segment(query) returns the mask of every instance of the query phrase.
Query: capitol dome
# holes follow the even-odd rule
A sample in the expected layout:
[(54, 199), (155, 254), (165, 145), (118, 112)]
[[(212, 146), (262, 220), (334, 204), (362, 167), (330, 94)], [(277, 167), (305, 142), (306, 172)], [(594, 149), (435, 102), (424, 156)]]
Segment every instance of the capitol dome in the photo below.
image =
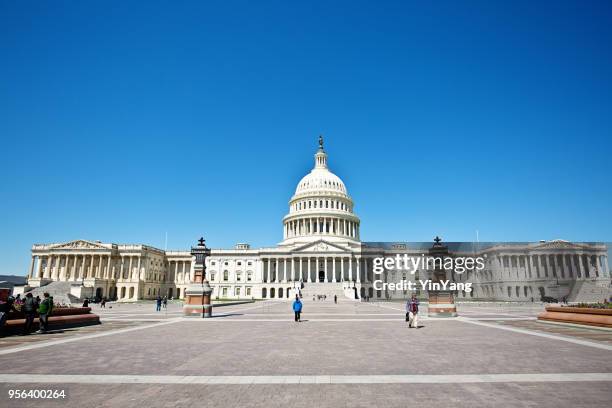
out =
[(323, 137), (319, 136), (319, 147), (315, 155), (315, 164), (313, 169), (301, 179), (296, 188), (295, 193), (289, 203), (289, 214), (284, 217), (284, 244), (312, 241), (322, 239), (334, 241), (342, 240), (359, 241), (359, 228), (360, 220), (353, 212), (353, 203), (342, 180), (329, 170), (327, 163), (327, 155), (323, 147)]
[(300, 194), (307, 193), (310, 191), (316, 191), (327, 190), (346, 195), (347, 193), (346, 188), (342, 180), (335, 174), (329, 171), (327, 167), (321, 168), (315, 167), (312, 171), (301, 179), (296, 189), (295, 194)]

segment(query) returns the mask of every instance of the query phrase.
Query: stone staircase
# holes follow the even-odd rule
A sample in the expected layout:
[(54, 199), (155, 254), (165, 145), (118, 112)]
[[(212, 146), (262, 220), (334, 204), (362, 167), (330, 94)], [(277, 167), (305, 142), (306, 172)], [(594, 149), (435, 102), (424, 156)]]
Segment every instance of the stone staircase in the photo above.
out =
[(301, 289), (302, 295), (304, 299), (312, 300), (313, 296), (326, 295), (328, 300), (333, 300), (334, 294), (339, 298), (337, 299), (342, 299), (346, 298), (345, 291), (343, 288), (343, 283), (339, 282), (335, 283), (325, 283), (318, 282), (314, 283), (304, 283), (304, 287)]
[(72, 304), (79, 304), (80, 302), (79, 298), (71, 294), (71, 282), (51, 282), (46, 285), (34, 288), (29, 291), (34, 297), (39, 296), (43, 300), (43, 295), (46, 291), (52, 296), (55, 304), (71, 305)]
[(574, 284), (568, 297), (568, 302), (577, 302), (592, 303), (601, 302), (605, 299), (609, 299), (612, 293), (611, 292), (609, 283), (604, 282), (602, 283), (586, 280), (578, 280)]

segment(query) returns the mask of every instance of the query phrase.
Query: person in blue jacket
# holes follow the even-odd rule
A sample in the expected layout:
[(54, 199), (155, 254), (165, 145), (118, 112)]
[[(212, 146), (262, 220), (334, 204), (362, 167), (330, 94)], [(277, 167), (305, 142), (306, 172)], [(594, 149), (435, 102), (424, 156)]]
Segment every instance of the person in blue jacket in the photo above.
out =
[(301, 318), (302, 304), (301, 300), (300, 300), (298, 295), (296, 295), (296, 297), (292, 305), (295, 316), (295, 322), (301, 322)]

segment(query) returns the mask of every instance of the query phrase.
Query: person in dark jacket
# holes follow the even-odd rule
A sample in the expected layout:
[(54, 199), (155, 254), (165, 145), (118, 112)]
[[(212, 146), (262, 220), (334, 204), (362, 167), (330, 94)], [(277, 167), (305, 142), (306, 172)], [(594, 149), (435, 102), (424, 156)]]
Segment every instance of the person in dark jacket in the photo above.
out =
[(156, 311), (161, 311), (162, 299), (158, 294), (156, 301)]
[(0, 301), (0, 330), (2, 330), (6, 322), (8, 317), (8, 313), (11, 311), (16, 311), (14, 304), (15, 299), (11, 296), (10, 295), (6, 301), (7, 302), (4, 302)]
[(292, 307), (294, 312), (295, 322), (300, 322), (301, 320), (302, 303), (297, 294), (296, 297), (293, 303)]
[(22, 310), (25, 315), (25, 319), (24, 334), (28, 336), (31, 332), (32, 325), (35, 318), (38, 307), (39, 306), (32, 294), (33, 293), (26, 293), (25, 300), (23, 305)]

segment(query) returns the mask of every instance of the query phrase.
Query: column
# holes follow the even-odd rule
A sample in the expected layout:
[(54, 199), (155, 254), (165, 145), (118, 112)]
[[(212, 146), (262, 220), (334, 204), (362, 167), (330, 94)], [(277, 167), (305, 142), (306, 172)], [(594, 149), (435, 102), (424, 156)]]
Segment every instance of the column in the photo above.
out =
[(571, 255), (572, 254), (566, 254), (563, 256), (563, 260), (564, 266), (568, 272), (570, 278), (575, 278), (575, 274), (573, 266), (571, 260), (572, 260)]
[(361, 274), (361, 267), (360, 269), (361, 263), (361, 258), (362, 257), (358, 256), (356, 258), (356, 268), (357, 280), (356, 278), (357, 283), (360, 283), (361, 281), (360, 272)]
[(586, 278), (584, 263), (583, 254), (579, 254), (578, 257), (578, 262), (580, 271), (580, 275), (582, 279)]
[(283, 258), (283, 281), (281, 282), (286, 283), (287, 281), (287, 257)]
[[(368, 258), (366, 257), (364, 257), (364, 281), (365, 283), (369, 283), (370, 282), (369, 278), (368, 263)], [(408, 279), (408, 276), (407, 277)]]
[(70, 272), (70, 255), (68, 254), (66, 254), (65, 258), (65, 262), (63, 278), (64, 281), (68, 281), (70, 278), (71, 273)]
[(332, 274), (333, 274), (332, 278), (332, 282), (336, 283), (337, 282), (336, 275), (336, 265), (335, 258), (336, 257), (332, 256)]
[(79, 255), (75, 255), (74, 266), (74, 280), (82, 280), (81, 269), (79, 266)]
[(128, 276), (127, 277), (129, 280), (133, 279), (133, 257), (131, 256), (129, 256), (129, 257)]
[(324, 269), (325, 281), (326, 283), (329, 282), (328, 272), (327, 263), (327, 257), (324, 257)]
[(95, 277), (100, 279), (103, 278), (103, 255), (99, 255), (98, 263), (96, 272)]
[(51, 261), (51, 256), (49, 255), (47, 255), (45, 261), (45, 266), (43, 270), (43, 276), (45, 279), (49, 279), (51, 275), (50, 273)]
[(74, 254), (73, 261), (71, 275), (71, 279), (74, 281), (78, 279), (78, 273), (77, 266), (78, 256)]
[(275, 283), (279, 282), (280, 281), (279, 276), (280, 271), (279, 270), (279, 259), (280, 258), (276, 257), (274, 259), (273, 257), (274, 267), (272, 273), (273, 271), (273, 278), (272, 282)]
[(34, 266), (35, 259), (34, 255), (32, 255), (31, 260), (28, 276), (29, 278), (33, 278)]
[(94, 277), (99, 279), (102, 278), (102, 255), (98, 255), (98, 265), (94, 271)]
[(59, 257), (58, 255), (54, 255), (53, 258), (53, 264), (51, 270), (51, 279), (56, 281), (59, 275), (59, 268), (58, 263)]
[(341, 281), (344, 281), (344, 256), (341, 256), (340, 259), (341, 263), (340, 267), (341, 273)]
[(37, 256), (37, 278), (43, 278), (42, 258), (41, 256), (40, 256), (41, 255)]
[(112, 279), (113, 277), (112, 270), (111, 272), (111, 267), (112, 255), (110, 254), (109, 253), (108, 258), (106, 274), (108, 279)]
[(140, 280), (141, 278), (140, 273), (141, 275), (141, 262), (142, 258), (139, 254), (138, 258), (137, 269), (137, 273), (135, 275), (136, 280)]
[(301, 282), (304, 282), (303, 271), (303, 263), (301, 255), (299, 258), (298, 256), (299, 270), (299, 278)]
[(352, 268), (352, 256), (353, 255), (349, 256), (349, 271), (348, 269), (349, 275), (349, 281), (351, 282), (353, 281)]
[(552, 270), (552, 277), (560, 278), (560, 275), (558, 266), (557, 255), (555, 254), (552, 255), (553, 259), (553, 262), (550, 262), (550, 255), (547, 256), (548, 259)]
[(291, 280), (294, 281), (298, 280), (298, 278), (296, 274), (295, 265), (295, 259), (292, 255), (291, 260)]
[(83, 255), (83, 262), (82, 266), (83, 274), (83, 279), (86, 279), (90, 277), (89, 275), (91, 266), (92, 265), (88, 264), (88, 258), (92, 257), (90, 256), (92, 255)]
[[(267, 263), (267, 276), (265, 281), (268, 283), (271, 283), (271, 263), (270, 258), (268, 258)], [(264, 261), (265, 263), (265, 259), (264, 257)]]
[(307, 268), (308, 276), (307, 282), (310, 283), (312, 282), (311, 277), (311, 258), (309, 257), (307, 258), (308, 266)]
[(64, 261), (64, 265), (62, 268), (62, 257), (60, 254), (59, 259), (59, 265), (58, 263), (59, 269), (58, 276), (58, 280), (63, 281), (65, 281), (67, 277), (68, 271), (68, 255), (64, 255), (63, 257)]

